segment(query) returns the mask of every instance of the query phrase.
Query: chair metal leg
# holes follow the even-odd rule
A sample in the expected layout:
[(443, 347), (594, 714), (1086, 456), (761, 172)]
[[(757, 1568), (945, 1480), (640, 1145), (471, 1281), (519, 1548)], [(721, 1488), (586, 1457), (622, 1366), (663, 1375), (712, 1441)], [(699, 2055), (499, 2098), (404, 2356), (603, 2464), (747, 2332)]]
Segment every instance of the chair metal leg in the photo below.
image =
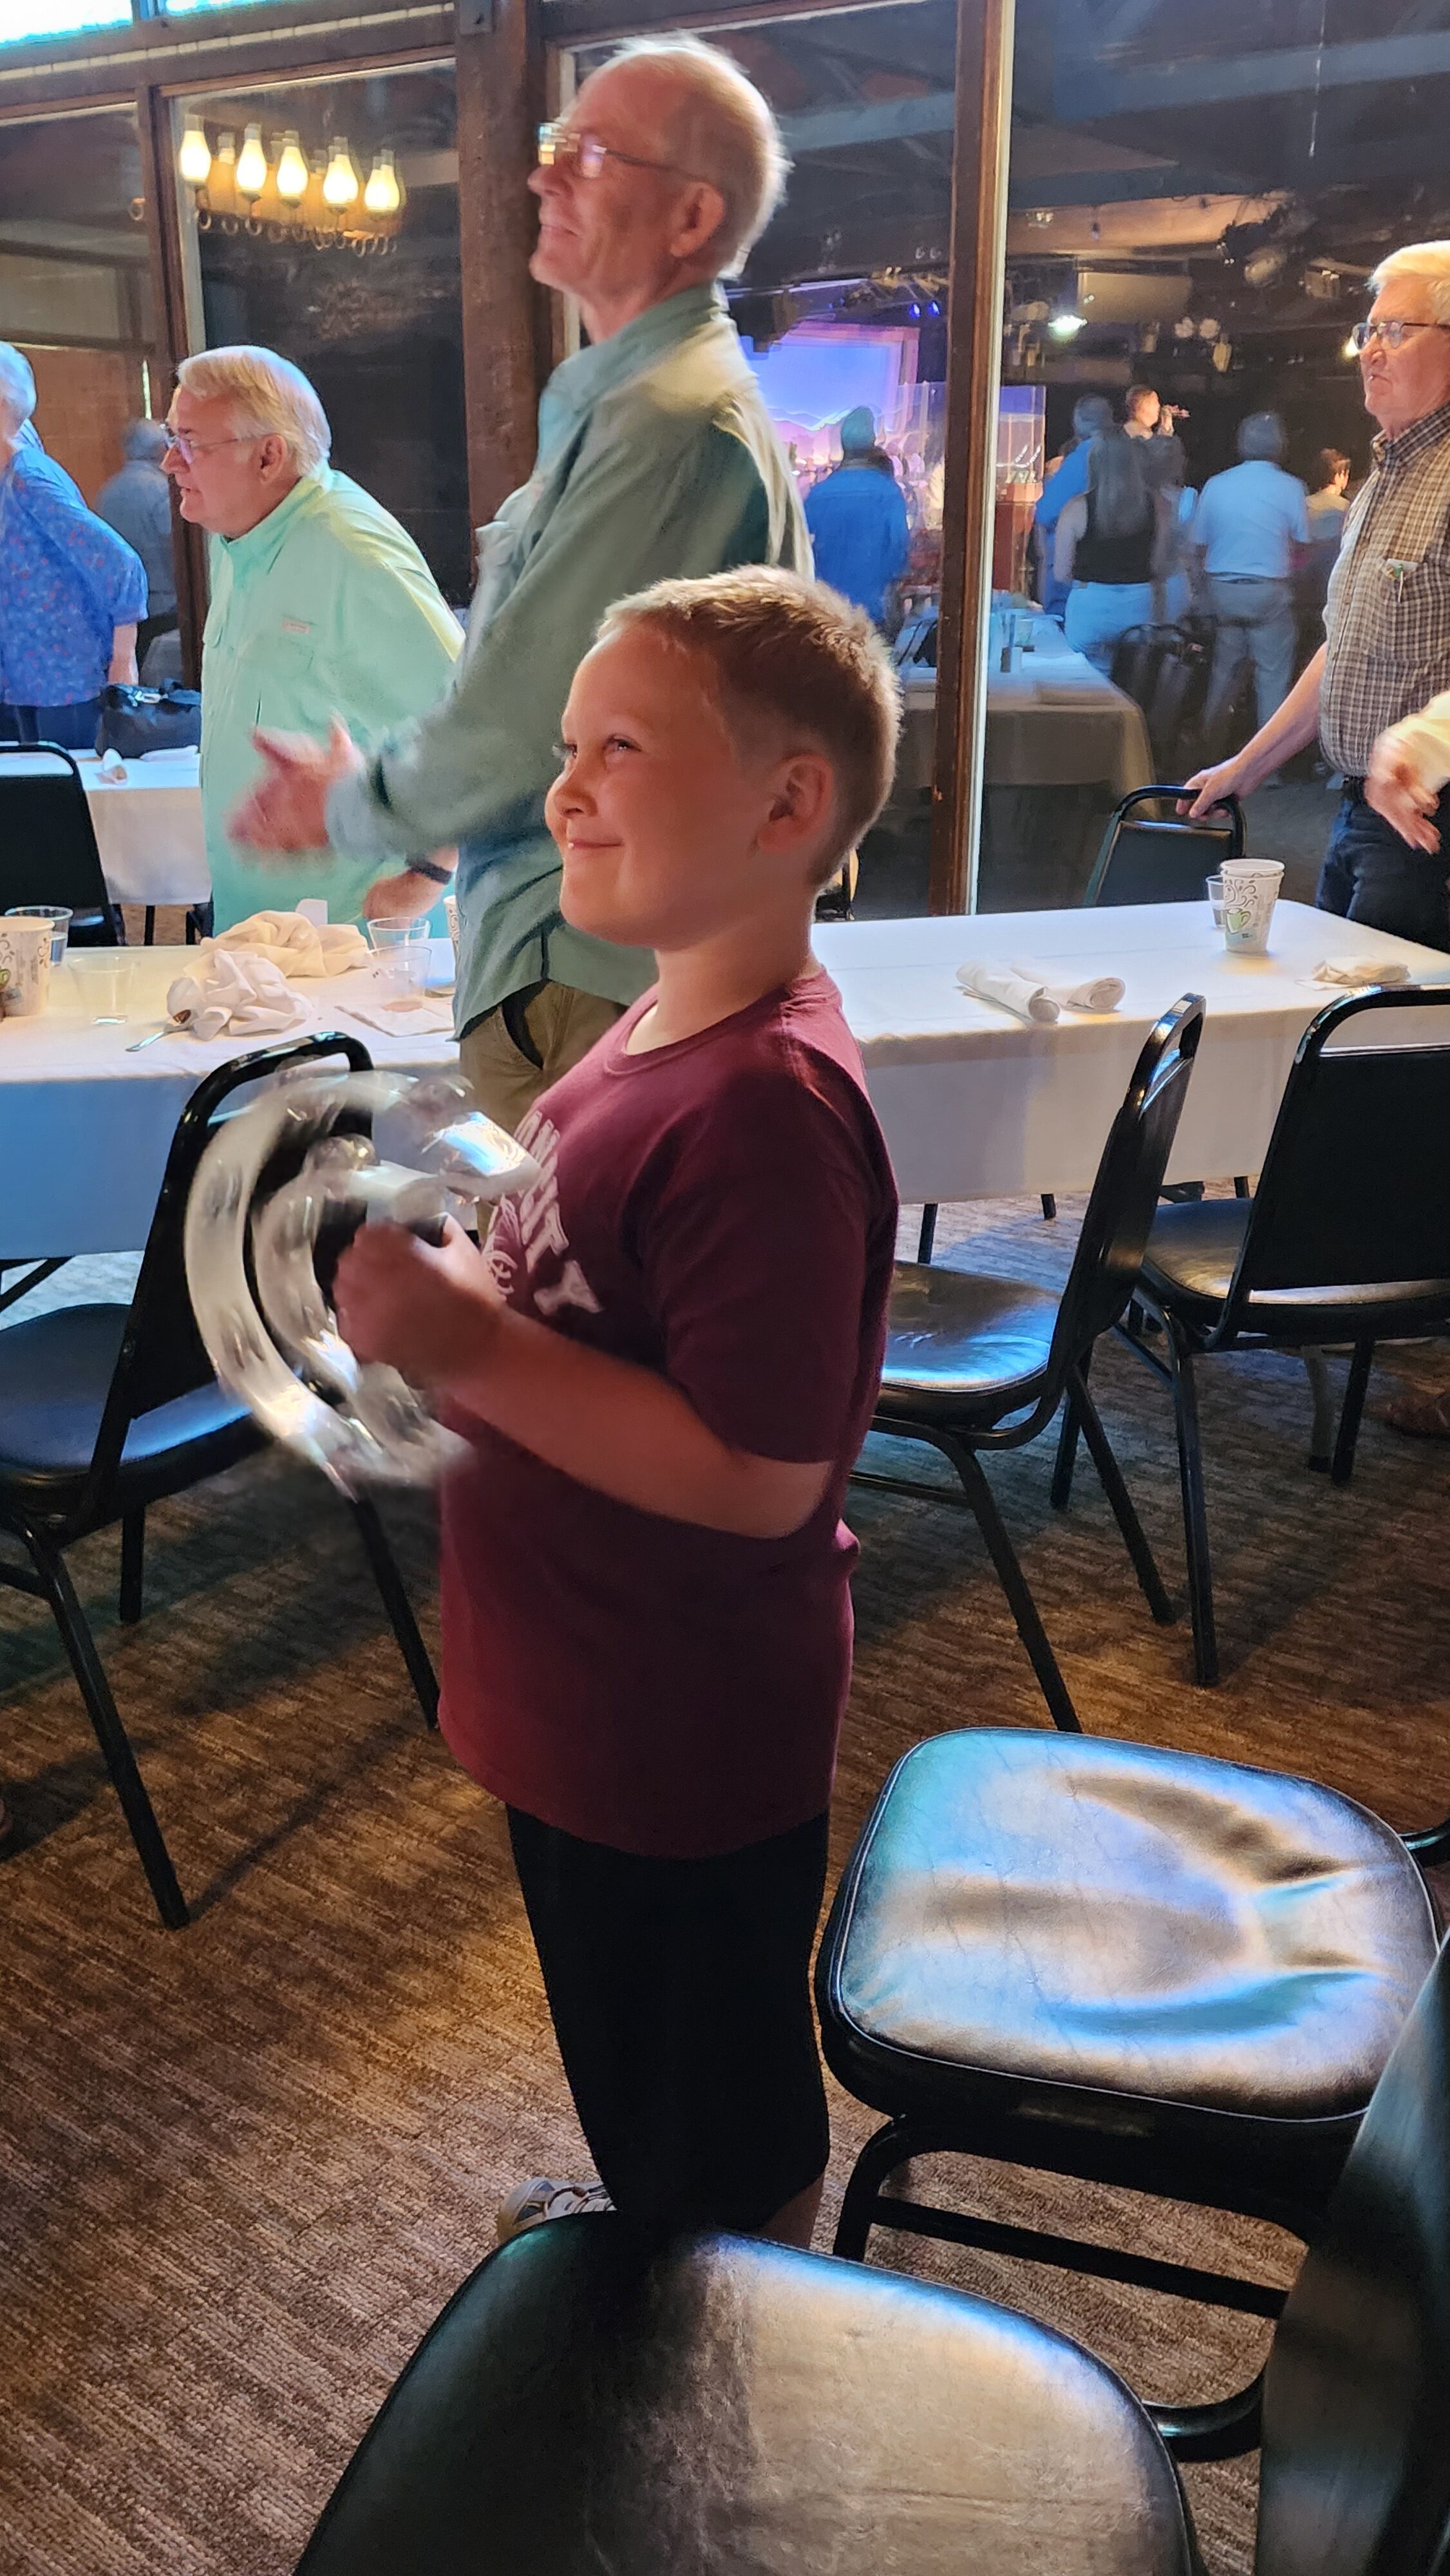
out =
[(1248, 1177), (1244, 1175), (1236, 1175), (1233, 1180), (1234, 1196), (1240, 1200), (1250, 1199), (1251, 1193)]
[(1040, 1193), (1042, 1212), (1044, 1221), (1054, 1221), (1057, 1216), (1057, 1204), (1055, 1194), (1048, 1192)]
[(863, 2262), (881, 2186), (912, 2154), (910, 2123), (898, 2118), (876, 2133), (867, 2143), (856, 2160), (844, 2195), (832, 2251), (839, 2257)]
[[(1074, 1387), (1070, 1378), (1065, 1390), (1062, 1416), (1050, 1490), (1050, 1501), (1054, 1509), (1067, 1510), (1070, 1501), (1081, 1424), (1076, 1404)], [(1081, 1379), (1085, 1386), (1091, 1364), (1092, 1347), (1083, 1356), (1080, 1368)]]
[(121, 1523), (121, 1548), (119, 1602), (119, 1617), (123, 1624), (136, 1624), (143, 1616), (143, 1600), (145, 1527), (145, 1508), (143, 1504), (124, 1514)]
[(154, 944), (156, 906), (147, 905), (144, 909), (143, 944), (148, 947)]
[(188, 1909), (104, 1670), (62, 1557), (29, 1535), (27, 1547), (40, 1576), (94, 1730), (163, 1923), (170, 1929), (183, 1928), (189, 1920)]
[(349, 1502), (376, 1582), (427, 1726), (435, 1728), (438, 1722), (439, 1686), (400, 1574), (375, 1506), (366, 1498), (352, 1497)]
[(1212, 1590), (1212, 1576), (1203, 1482), (1201, 1435), (1193, 1359), (1170, 1317), (1167, 1334), (1171, 1364), (1190, 1601), (1194, 1637), (1195, 1679), (1203, 1687), (1218, 1682), (1219, 1670)]
[(1085, 1372), (1074, 1370), (1068, 1374), (1068, 1402), (1076, 1408), (1093, 1462), (1119, 1528), (1153, 1619), (1159, 1624), (1172, 1624), (1175, 1614), (1124, 1479), (1086, 1384)]
[(1146, 2402), (1145, 2409), (1175, 2460), (1200, 2462), (1237, 2457), (1260, 2447), (1264, 2375), (1262, 2370), (1252, 2382), (1229, 2398), (1214, 2402), (1176, 2406)]
[(919, 1264), (929, 1265), (932, 1261), (939, 1208), (938, 1203), (925, 1203), (923, 1207), (916, 1259)]
[(1348, 1484), (1352, 1474), (1358, 1435), (1368, 1388), (1375, 1346), (1373, 1338), (1362, 1338), (1355, 1343), (1331, 1466), (1331, 1481), (1338, 1485)]
[(1082, 1728), (1025, 1577), (978, 1458), (963, 1442), (940, 1443), (956, 1467), (965, 1493), (982, 1534), (1055, 1726), (1061, 1731), (1082, 1732)]

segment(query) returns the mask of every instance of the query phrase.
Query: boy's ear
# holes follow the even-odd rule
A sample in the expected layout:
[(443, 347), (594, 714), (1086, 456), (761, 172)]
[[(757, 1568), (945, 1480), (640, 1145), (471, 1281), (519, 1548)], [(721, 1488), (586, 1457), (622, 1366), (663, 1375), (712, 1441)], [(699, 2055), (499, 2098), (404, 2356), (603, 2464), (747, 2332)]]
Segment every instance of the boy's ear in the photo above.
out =
[(762, 837), (766, 846), (790, 850), (814, 839), (828, 828), (836, 801), (836, 782), (832, 764), (825, 754), (812, 748), (793, 753), (780, 765)]

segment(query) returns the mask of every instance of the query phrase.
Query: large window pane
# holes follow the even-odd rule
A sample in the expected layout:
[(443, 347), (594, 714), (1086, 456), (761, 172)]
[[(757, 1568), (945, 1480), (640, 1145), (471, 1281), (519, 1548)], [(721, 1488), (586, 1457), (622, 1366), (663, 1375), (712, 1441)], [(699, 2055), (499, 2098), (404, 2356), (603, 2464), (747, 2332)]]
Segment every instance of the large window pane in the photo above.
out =
[(175, 128), (195, 283), (194, 346), (258, 342), (294, 360), (314, 383), (332, 424), (332, 462), (381, 500), (413, 534), (450, 601), (465, 602), (471, 584), (461, 342), (455, 75), (447, 64), (197, 97), (177, 109)]
[(36, 427), (47, 449), (71, 474), (89, 502), (122, 462), (122, 435), (129, 419), (149, 413), (154, 369), (154, 325), (135, 117), (128, 109), (0, 125), (0, 336), (24, 349), (37, 381)]
[[(1103, 392), (1121, 420), (1129, 386), (1141, 383), (1182, 411), (1178, 432), (1189, 489), (1236, 463), (1238, 426), (1248, 413), (1273, 409), (1286, 424), (1288, 470), (1316, 491), (1326, 446), (1349, 456), (1352, 485), (1368, 469), (1372, 430), (1346, 343), (1375, 263), (1395, 244), (1450, 233), (1450, 29), (1445, 10), (1417, 0), (1229, 0), (1189, 13), (1172, 0), (1018, 0), (1003, 381), (1043, 401), (1046, 460), (1063, 453), (1076, 396)], [(1101, 810), (1138, 761), (1172, 777), (1245, 739), (1260, 715), (1250, 670), (1209, 740), (1197, 703), (1204, 681), (1190, 677), (1181, 720), (1152, 658), (1122, 652), (1115, 675), (1143, 698), (1154, 740), (1132, 744), (1133, 712), (1101, 700), (1095, 721), (1057, 705), (1070, 675), (1061, 661), (1023, 661), (1008, 685), (1039, 705), (1019, 726), (1018, 813), (1003, 820), (989, 783), (983, 870), (984, 901), (1073, 900), (1081, 892)], [(1310, 894), (1331, 810), (1324, 780), (1306, 754), (1249, 817), (1253, 842), (1287, 863), (1286, 891)], [(1309, 561), (1297, 573), (1297, 664), (1319, 641), (1324, 566)], [(1179, 580), (1157, 603), (1211, 650), (1213, 594)]]
[[(910, 549), (905, 577), (886, 603), (890, 631), (930, 638), (941, 574), (955, 25), (953, 0), (911, 0), (911, 4), (779, 19), (715, 34), (776, 108), (794, 165), (785, 201), (728, 292), (737, 327), (805, 493), (841, 462), (842, 419), (863, 406), (874, 422), (878, 469), (893, 472), (906, 501)], [(856, 909), (865, 914), (926, 909), (935, 655), (911, 666), (906, 730), (893, 803), (865, 850)], [(573, 55), (571, 76), (580, 79), (611, 50), (605, 45)]]
[(57, 36), (87, 28), (130, 23), (132, 15), (130, 0), (0, 0), (0, 43)]

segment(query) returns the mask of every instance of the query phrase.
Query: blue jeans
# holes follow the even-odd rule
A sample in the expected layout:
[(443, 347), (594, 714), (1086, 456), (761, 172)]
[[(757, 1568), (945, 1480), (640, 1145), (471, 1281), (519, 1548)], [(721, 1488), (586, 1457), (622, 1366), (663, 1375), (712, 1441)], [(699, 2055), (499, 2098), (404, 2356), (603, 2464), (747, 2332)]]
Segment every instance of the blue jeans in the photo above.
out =
[(1153, 614), (1152, 584), (1104, 584), (1075, 582), (1068, 596), (1064, 617), (1064, 631), (1068, 644), (1087, 658), (1094, 668), (1110, 676), (1119, 640), (1130, 627), (1150, 622)]
[(94, 751), (97, 727), (103, 707), (100, 697), (90, 700), (52, 707), (0, 705), (0, 739), (23, 743), (50, 742), (72, 751)]
[[(1450, 894), (1447, 890), (1450, 846), (1432, 856), (1412, 848), (1364, 799), (1359, 784), (1346, 782), (1345, 794), (1331, 831), (1315, 899), (1320, 909), (1443, 951), (1450, 951)], [(1441, 793), (1437, 815), (1443, 843), (1450, 843), (1450, 793)]]

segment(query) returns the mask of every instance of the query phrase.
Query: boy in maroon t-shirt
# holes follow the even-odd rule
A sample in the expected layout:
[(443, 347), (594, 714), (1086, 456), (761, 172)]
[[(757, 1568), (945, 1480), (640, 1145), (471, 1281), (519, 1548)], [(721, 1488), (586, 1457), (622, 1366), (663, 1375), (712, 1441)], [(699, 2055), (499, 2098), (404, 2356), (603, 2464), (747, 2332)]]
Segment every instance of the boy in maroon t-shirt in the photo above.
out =
[(573, 682), (548, 818), (563, 857), (562, 910), (578, 928), (658, 952), (659, 982), (535, 1107), (520, 1133), (543, 1169), (534, 1191), (501, 1207), (485, 1258), (457, 1231), (440, 1251), (393, 1227), (366, 1228), (338, 1269), (338, 1315), (354, 1347), (435, 1389), (473, 1448), (443, 1494), (443, 1730), (465, 1768), (503, 1801), (566, 2073), (604, 2192), (529, 2183), (504, 2204), (507, 2229), (604, 2197), (649, 2228), (724, 2226), (809, 2242), (830, 2142), (807, 1981), (826, 1868), (826, 1815), (851, 1663), (850, 1539), (840, 1508), (878, 1387), (897, 1215), (891, 1172), (835, 989), (810, 956), (814, 896), (885, 802), (898, 720), (897, 685), (869, 621), (830, 592), (788, 574), (746, 571), (659, 586), (614, 609)]

